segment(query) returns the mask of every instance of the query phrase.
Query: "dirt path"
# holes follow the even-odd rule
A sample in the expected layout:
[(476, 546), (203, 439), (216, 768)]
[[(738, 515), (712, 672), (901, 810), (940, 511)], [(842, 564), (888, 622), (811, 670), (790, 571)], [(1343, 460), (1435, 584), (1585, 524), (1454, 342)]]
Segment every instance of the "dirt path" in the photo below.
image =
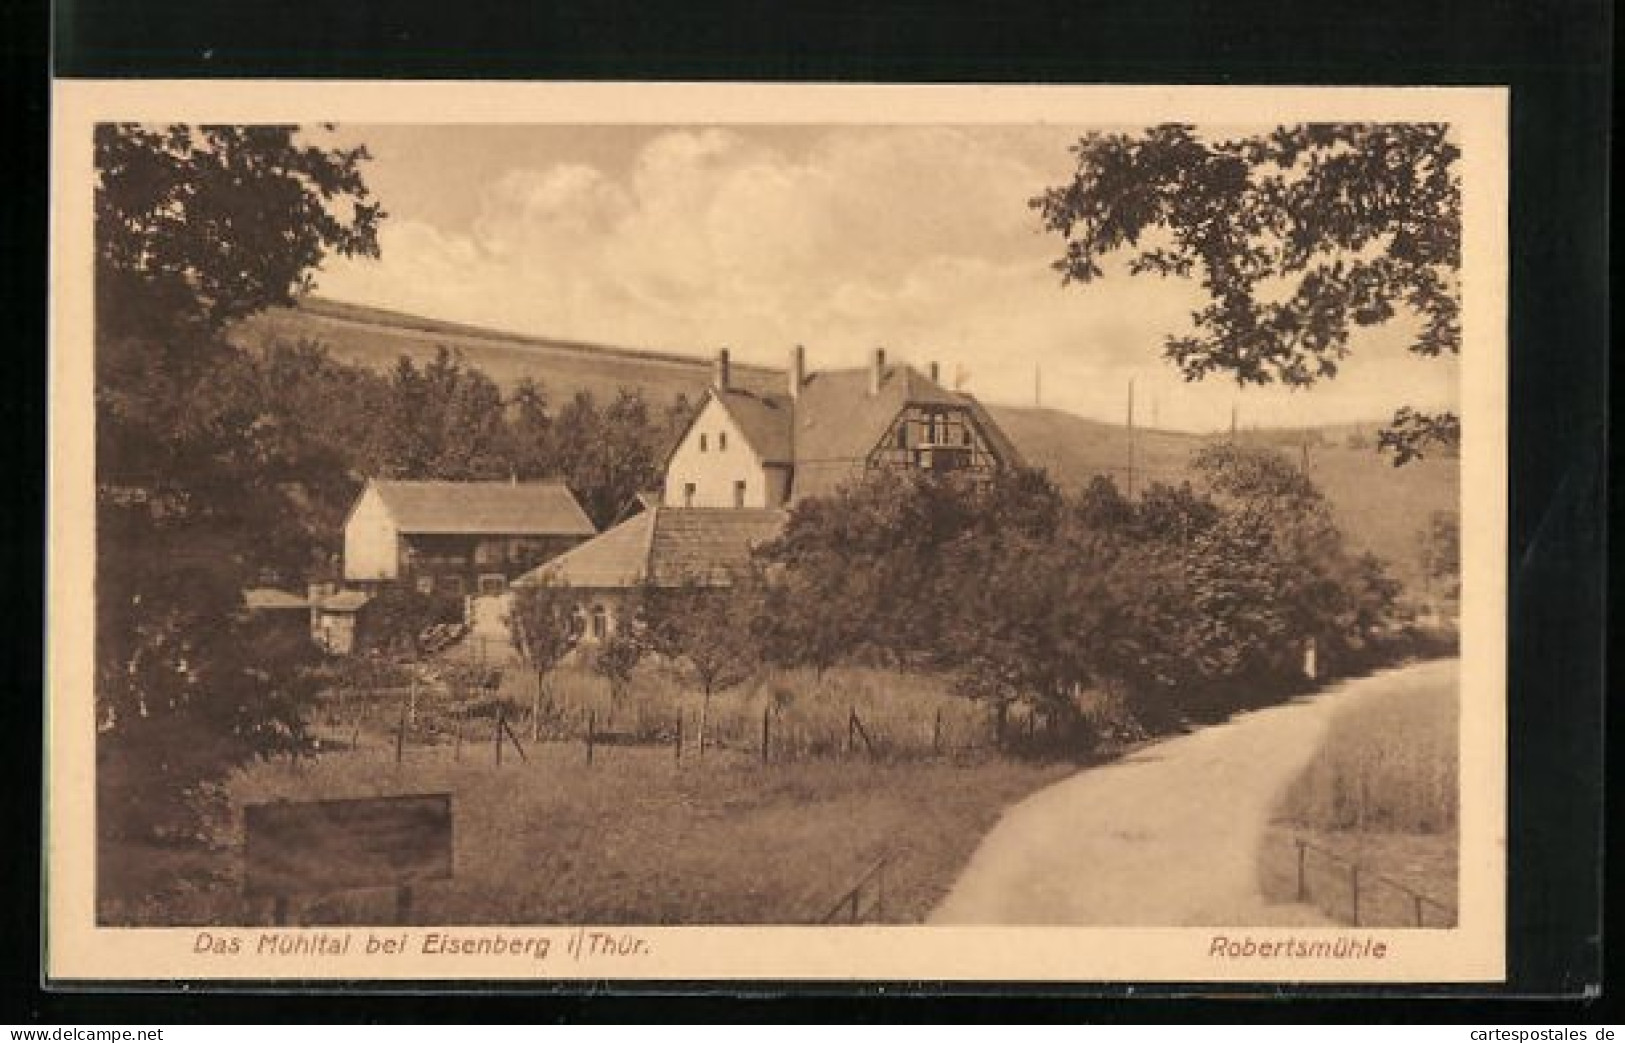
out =
[(1267, 925), (1328, 923), (1308, 905), (1268, 905), (1257, 889), (1256, 854), (1277, 797), (1313, 756), (1334, 707), (1393, 686), (1454, 679), (1454, 660), (1409, 666), (1349, 682), (1281, 706), (1253, 712), (1147, 748), (1120, 761), (1083, 772), (1038, 793), (1010, 809), (983, 842), (931, 921), (945, 923), (1055, 924), (1108, 924), (1146, 926)]

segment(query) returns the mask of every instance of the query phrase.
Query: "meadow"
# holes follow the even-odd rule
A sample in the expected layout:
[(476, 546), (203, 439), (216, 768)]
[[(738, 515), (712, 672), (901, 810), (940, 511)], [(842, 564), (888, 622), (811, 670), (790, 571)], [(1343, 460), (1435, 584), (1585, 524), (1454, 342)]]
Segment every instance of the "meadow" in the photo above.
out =
[[(209, 851), (158, 857), (147, 898), (105, 898), (103, 922), (220, 925), (266, 923), (272, 910), (241, 898), (242, 807), (252, 803), (451, 792), (455, 809), (455, 879), (418, 888), (415, 918), (434, 923), (545, 924), (819, 923), (848, 888), (881, 858), (887, 858), (882, 908), (865, 907), (865, 919), (917, 923), (936, 905), (1004, 807), (1076, 770), (1072, 762), (1005, 757), (988, 747), (984, 712), (927, 678), (856, 669), (777, 675), (713, 698), (706, 752), (699, 752), (697, 697), (665, 688), (677, 682), (653, 672), (616, 702), (601, 680), (577, 668), (564, 668), (551, 679), (549, 713), (531, 742), (531, 724), (518, 709), (498, 764), (495, 716), (456, 693), (421, 690), (406, 711), (398, 692), (373, 700), (332, 695), (317, 720), (325, 751), (311, 760), (262, 762), (234, 776)], [(393, 917), (392, 894), (386, 890), (321, 897), (292, 905), (294, 919), (309, 924), (386, 923)], [(847, 744), (846, 717), (855, 708), (875, 744)], [(779, 730), (764, 764), (759, 745), (764, 707)], [(591, 715), (601, 734), (590, 760), (580, 723)], [(107, 857), (151, 861), (154, 852), (110, 849)], [(939, 710), (943, 720), (940, 756), (929, 751)], [(678, 758), (674, 720), (685, 718), (682, 756)]]
[(1353, 912), (1353, 865), (1360, 866), (1359, 922), (1363, 925), (1416, 926), (1418, 903), (1414, 893), (1426, 896), (1419, 909), (1425, 927), (1453, 926), (1457, 883), (1459, 776), (1458, 736), (1459, 700), (1452, 671), (1451, 683), (1397, 688), (1338, 709), (1311, 764), (1285, 791), (1261, 853), (1261, 879), (1266, 895), (1281, 902), (1296, 898), (1299, 839), (1311, 845), (1305, 856), (1307, 898), (1332, 918), (1349, 923)]

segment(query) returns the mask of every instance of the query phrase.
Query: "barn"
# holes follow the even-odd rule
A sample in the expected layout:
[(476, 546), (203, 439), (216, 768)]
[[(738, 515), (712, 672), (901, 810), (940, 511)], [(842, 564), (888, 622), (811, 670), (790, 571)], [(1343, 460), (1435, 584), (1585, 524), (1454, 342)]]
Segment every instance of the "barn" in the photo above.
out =
[(411, 481), (372, 481), (360, 492), (345, 521), (343, 575), (348, 584), (364, 589), (405, 581), (422, 592), (461, 596), (503, 593), (512, 579), (595, 536), (596, 529), (569, 489), (558, 483)]

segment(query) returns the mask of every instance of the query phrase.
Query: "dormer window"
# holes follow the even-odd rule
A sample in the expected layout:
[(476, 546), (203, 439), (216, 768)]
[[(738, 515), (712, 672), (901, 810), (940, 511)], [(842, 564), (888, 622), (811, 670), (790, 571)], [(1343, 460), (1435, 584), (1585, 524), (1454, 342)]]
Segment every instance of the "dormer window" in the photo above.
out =
[(718, 432), (718, 452), (725, 452), (727, 448), (727, 437), (726, 432)]
[(699, 451), (703, 453), (707, 451), (708, 447), (708, 435), (702, 432), (699, 437)]

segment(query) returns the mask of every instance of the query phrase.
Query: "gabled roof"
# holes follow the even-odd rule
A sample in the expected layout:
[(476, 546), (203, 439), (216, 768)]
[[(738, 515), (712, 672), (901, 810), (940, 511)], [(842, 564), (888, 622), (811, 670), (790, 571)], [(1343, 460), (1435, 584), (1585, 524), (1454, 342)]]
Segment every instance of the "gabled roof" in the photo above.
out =
[(516, 580), (515, 585), (550, 583), (579, 588), (618, 588), (638, 586), (646, 574), (653, 523), (660, 508), (652, 507), (609, 529), (600, 535), (533, 569)]
[(516, 586), (549, 582), (575, 588), (598, 589), (627, 589), (649, 580), (662, 586), (676, 586), (688, 582), (709, 585), (723, 584), (749, 563), (752, 549), (778, 535), (789, 515), (785, 511), (740, 509), (681, 509), (653, 507), (518, 578)]
[(819, 372), (808, 375), (797, 403), (794, 434), (797, 464), (837, 461), (862, 461), (881, 440), (900, 411), (910, 405), (936, 405), (969, 408), (975, 403), (970, 396), (947, 390), (907, 364), (885, 365), (877, 395), (869, 393), (870, 372), (867, 368)]
[(794, 436), (795, 460), (794, 496), (798, 499), (831, 494), (861, 471), (871, 450), (880, 442), (899, 413), (906, 407), (938, 405), (965, 409), (1001, 460), (1013, 466), (1020, 462), (1018, 451), (980, 403), (970, 395), (948, 390), (905, 363), (884, 366), (878, 394), (869, 394), (870, 371), (866, 368), (820, 372), (808, 375), (796, 405)]
[(376, 490), (400, 532), (408, 534), (561, 535), (592, 535), (597, 531), (568, 488), (556, 483), (401, 481), (373, 481), (370, 486)]
[(728, 412), (764, 464), (787, 464), (792, 462), (792, 442), (791, 431), (794, 412), (792, 402), (787, 395), (766, 394), (736, 389), (725, 391), (713, 390), (712, 395)]

